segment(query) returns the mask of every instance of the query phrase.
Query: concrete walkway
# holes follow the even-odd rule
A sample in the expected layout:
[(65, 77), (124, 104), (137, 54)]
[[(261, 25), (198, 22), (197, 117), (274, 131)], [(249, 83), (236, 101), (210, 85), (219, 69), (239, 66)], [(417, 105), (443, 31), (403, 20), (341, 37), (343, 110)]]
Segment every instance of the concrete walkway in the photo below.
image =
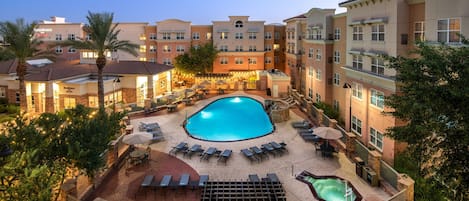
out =
[[(390, 196), (381, 189), (376, 187), (371, 187), (363, 180), (355, 175), (355, 166), (341, 153), (337, 154), (335, 158), (322, 158), (320, 154), (316, 154), (314, 147), (311, 143), (306, 143), (297, 133), (295, 129), (290, 126), (290, 122), (304, 120), (299, 116), (290, 110), (290, 121), (276, 124), (276, 131), (272, 134), (262, 137), (250, 140), (237, 142), (210, 142), (194, 139), (187, 135), (182, 126), (182, 124), (186, 117), (196, 112), (212, 101), (222, 97), (233, 96), (247, 96), (254, 98), (263, 102), (263, 97), (245, 93), (240, 91), (199, 101), (195, 105), (181, 108), (175, 112), (163, 115), (130, 120), (132, 125), (137, 129), (139, 122), (143, 122), (147, 123), (156, 122), (160, 124), (166, 140), (151, 145), (151, 149), (167, 153), (181, 141), (187, 142), (190, 146), (194, 144), (201, 144), (204, 149), (214, 146), (220, 150), (227, 149), (232, 149), (233, 153), (226, 165), (222, 164), (217, 164), (217, 158), (213, 157), (208, 161), (200, 161), (198, 156), (193, 156), (192, 159), (183, 158), (181, 153), (177, 157), (185, 162), (197, 171), (199, 175), (204, 174), (209, 174), (211, 180), (247, 180), (248, 174), (257, 174), (261, 177), (265, 177), (266, 173), (276, 173), (284, 185), (288, 201), (296, 201), (315, 200), (310, 190), (307, 185), (295, 179), (295, 176), (305, 170), (317, 175), (335, 175), (348, 180), (356, 187), (365, 200), (387, 200)], [(272, 157), (259, 163), (250, 163), (240, 152), (241, 149), (248, 148), (252, 146), (258, 146), (271, 141), (286, 142), (289, 153), (276, 157)]]

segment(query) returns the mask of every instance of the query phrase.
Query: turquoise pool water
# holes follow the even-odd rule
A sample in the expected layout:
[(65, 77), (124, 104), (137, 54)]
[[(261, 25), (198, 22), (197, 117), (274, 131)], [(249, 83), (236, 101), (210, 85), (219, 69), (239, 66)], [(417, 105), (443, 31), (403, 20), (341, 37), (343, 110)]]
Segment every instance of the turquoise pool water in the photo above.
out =
[[(356, 199), (356, 196), (352, 191), (348, 197), (345, 196), (346, 189), (345, 182), (339, 179), (332, 178), (320, 179), (316, 179), (308, 176), (303, 179), (308, 182), (312, 184), (318, 196), (323, 199), (329, 201), (352, 201)], [(350, 189), (350, 186), (346, 187)]]
[(262, 104), (256, 100), (248, 97), (230, 97), (219, 99), (209, 104), (204, 108), (186, 119), (185, 128), (189, 135), (198, 139), (210, 141), (234, 141), (245, 140), (260, 137), (272, 133), (274, 129), (274, 127), (269, 117), (265, 111)]

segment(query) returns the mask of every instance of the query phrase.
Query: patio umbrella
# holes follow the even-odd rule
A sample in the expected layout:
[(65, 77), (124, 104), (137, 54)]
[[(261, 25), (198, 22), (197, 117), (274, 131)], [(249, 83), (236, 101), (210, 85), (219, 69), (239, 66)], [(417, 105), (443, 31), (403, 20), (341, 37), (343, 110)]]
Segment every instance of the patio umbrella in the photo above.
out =
[(127, 144), (132, 145), (139, 144), (143, 144), (149, 142), (153, 137), (151, 133), (143, 132), (138, 132), (136, 133), (135, 133), (127, 135), (124, 136), (122, 141)]
[(338, 130), (330, 127), (318, 127), (314, 129), (314, 134), (318, 136), (323, 139), (331, 140), (335, 140), (340, 138), (342, 137), (342, 133)]
[(200, 85), (206, 85), (211, 84), (211, 81), (205, 80), (201, 82)]
[(226, 84), (225, 80), (217, 80), (216, 83), (217, 85), (221, 85)]

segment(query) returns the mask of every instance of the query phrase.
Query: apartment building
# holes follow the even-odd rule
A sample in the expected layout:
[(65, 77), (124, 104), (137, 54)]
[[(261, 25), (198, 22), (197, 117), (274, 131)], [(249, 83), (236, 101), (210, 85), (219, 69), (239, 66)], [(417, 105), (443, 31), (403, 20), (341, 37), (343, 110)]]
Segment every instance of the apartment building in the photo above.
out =
[(291, 88), (296, 89), (304, 88), (304, 86), (301, 86), (301, 80), (305, 80), (301, 77), (304, 77), (304, 66), (302, 66), (301, 55), (303, 54), (302, 50), (301, 35), (304, 31), (305, 27), (306, 16), (303, 14), (284, 20), (285, 24), (286, 22), (285, 29), (286, 41), (285, 50), (285, 57), (286, 61), (285, 66), (286, 71), (291, 77)]
[(284, 54), (285, 46), (285, 39), (284, 35), (285, 31), (285, 26), (281, 24), (270, 24), (264, 26), (264, 48), (265, 54), (264, 65), (264, 69), (268, 70), (271, 69), (277, 69), (285, 73), (285, 58)]

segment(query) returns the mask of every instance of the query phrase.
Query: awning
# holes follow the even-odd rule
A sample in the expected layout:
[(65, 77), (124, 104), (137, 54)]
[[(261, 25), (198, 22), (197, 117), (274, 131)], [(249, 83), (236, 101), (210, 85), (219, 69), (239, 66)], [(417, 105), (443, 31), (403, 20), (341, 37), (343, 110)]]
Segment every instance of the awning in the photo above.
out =
[(364, 24), (364, 20), (356, 20), (352, 21), (350, 24), (349, 22), (349, 26), (360, 25), (360, 24)]
[(229, 29), (218, 29), (217, 32), (220, 33), (225, 32), (229, 32)]
[(250, 28), (246, 31), (249, 33), (255, 33), (259, 32), (259, 29), (255, 28)]
[(370, 24), (379, 23), (387, 23), (388, 19), (387, 17), (382, 17), (380, 18), (372, 18), (364, 21), (364, 23)]

